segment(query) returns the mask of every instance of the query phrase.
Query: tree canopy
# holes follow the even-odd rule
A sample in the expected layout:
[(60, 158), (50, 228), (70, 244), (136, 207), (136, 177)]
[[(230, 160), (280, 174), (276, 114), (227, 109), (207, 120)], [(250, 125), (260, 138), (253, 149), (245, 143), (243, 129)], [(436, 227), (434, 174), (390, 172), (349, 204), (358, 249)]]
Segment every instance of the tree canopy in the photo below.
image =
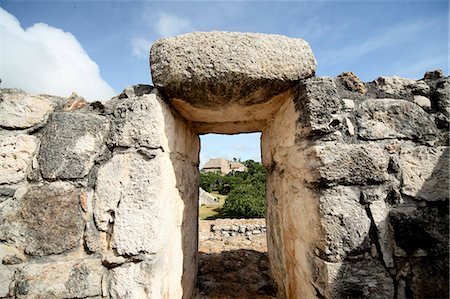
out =
[(201, 173), (201, 179), (200, 186), (205, 190), (209, 192), (216, 191), (224, 195), (228, 195), (224, 205), (221, 210), (220, 217), (239, 218), (265, 217), (265, 191), (266, 173), (265, 169), (261, 163), (251, 160), (247, 160), (242, 162), (248, 169), (244, 172), (232, 172), (227, 175), (222, 175), (218, 173)]

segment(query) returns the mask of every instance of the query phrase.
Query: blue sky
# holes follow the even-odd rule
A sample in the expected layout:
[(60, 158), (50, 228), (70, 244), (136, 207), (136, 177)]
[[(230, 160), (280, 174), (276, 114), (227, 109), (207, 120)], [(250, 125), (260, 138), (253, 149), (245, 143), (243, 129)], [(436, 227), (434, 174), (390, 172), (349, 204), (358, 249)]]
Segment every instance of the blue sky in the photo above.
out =
[[(1, 48), (0, 73), (3, 87), (19, 87), (31, 92), (43, 92), (67, 96), (74, 90), (89, 99), (106, 99), (118, 93), (127, 85), (151, 82), (148, 61), (148, 49), (157, 38), (193, 31), (207, 31), (216, 30), (273, 33), (302, 38), (309, 42), (318, 62), (317, 76), (335, 76), (344, 71), (352, 71), (365, 81), (370, 81), (382, 75), (395, 75), (412, 78), (421, 78), (426, 70), (441, 68), (448, 75), (449, 47), (449, 1), (428, 1), (247, 1), (160, 1), (4, 1), (0, 2), (2, 9), (0, 19)], [(237, 135), (234, 140), (212, 135), (202, 136), (202, 159), (219, 156), (259, 159), (259, 135)]]

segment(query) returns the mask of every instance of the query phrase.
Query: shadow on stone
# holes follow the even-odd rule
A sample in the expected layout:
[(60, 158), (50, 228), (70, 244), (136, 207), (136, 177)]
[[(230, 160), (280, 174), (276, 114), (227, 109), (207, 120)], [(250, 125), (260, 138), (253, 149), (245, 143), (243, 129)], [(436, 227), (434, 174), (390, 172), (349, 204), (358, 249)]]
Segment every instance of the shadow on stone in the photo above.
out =
[(239, 249), (239, 250), (226, 251), (210, 254), (199, 252), (199, 263), (197, 287), (199, 291), (197, 298), (274, 298), (276, 295), (276, 289), (271, 277), (269, 268), (269, 261), (266, 253), (250, 250)]
[[(385, 218), (381, 221), (377, 220), (373, 208), (378, 203), (374, 202), (368, 203), (367, 211), (372, 223), (371, 231), (366, 238), (376, 249), (361, 255), (361, 252), (349, 252), (341, 263), (328, 263), (327, 268), (333, 282), (330, 286), (330, 293), (336, 298), (448, 298), (449, 294), (449, 244), (449, 172), (448, 161), (449, 149), (445, 148), (437, 159), (432, 173), (428, 176), (420, 171), (414, 174), (419, 176), (419, 181), (414, 182), (419, 185), (418, 191), (412, 193), (405, 189), (405, 177), (412, 174), (403, 169), (399, 177), (402, 183), (400, 190), (395, 190), (400, 197), (393, 202), (388, 192), (386, 198), (379, 198), (383, 203)], [(422, 160), (413, 167), (425, 165)], [(423, 180), (422, 175), (428, 178)]]

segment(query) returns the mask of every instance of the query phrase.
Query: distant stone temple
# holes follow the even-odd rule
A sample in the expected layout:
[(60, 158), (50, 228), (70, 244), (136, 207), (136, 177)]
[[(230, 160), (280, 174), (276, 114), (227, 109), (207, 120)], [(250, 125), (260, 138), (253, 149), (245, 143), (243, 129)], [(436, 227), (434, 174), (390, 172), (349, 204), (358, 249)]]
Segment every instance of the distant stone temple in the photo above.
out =
[(247, 170), (247, 169), (242, 163), (235, 161), (230, 161), (223, 158), (213, 158), (215, 159), (211, 159), (207, 162), (205, 164), (201, 170), (203, 172), (211, 172), (220, 173), (225, 175), (230, 173), (231, 172), (243, 172)]

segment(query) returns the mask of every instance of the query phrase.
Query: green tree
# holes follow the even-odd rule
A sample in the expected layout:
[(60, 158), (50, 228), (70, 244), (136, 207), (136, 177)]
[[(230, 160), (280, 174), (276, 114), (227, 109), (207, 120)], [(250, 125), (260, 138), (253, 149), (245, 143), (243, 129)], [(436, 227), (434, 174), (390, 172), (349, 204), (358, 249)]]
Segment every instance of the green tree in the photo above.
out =
[(233, 172), (226, 175), (222, 175), (218, 173), (201, 173), (201, 179), (200, 186), (205, 190), (209, 192), (214, 191), (218, 192), (223, 195), (228, 195), (224, 205), (221, 210), (220, 217), (236, 217), (240, 218), (265, 217), (265, 193), (266, 171), (262, 164), (251, 160), (247, 160), (242, 162), (248, 169), (244, 172)]
[(260, 186), (249, 184), (244, 184), (239, 186), (238, 186), (230, 192), (229, 196), (225, 202), (224, 206), (222, 208), (221, 213), (223, 217), (251, 218), (256, 217), (265, 217), (265, 188), (261, 188), (261, 184)]

